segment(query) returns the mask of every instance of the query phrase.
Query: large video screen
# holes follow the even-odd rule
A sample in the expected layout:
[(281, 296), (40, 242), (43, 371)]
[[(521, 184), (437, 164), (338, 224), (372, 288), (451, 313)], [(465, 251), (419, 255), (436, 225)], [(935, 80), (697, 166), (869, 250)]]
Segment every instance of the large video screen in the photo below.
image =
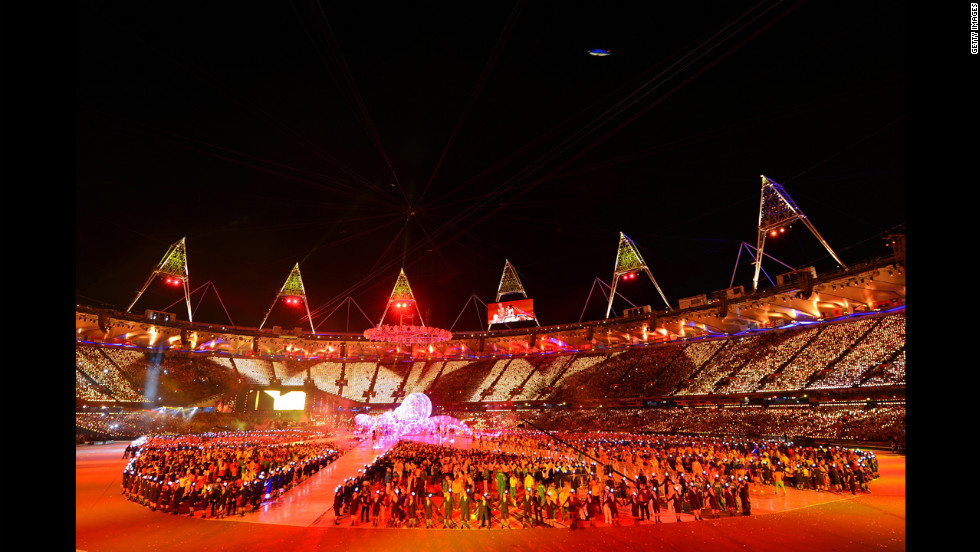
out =
[(304, 410), (306, 405), (306, 393), (303, 391), (292, 391), (282, 392), (278, 390), (267, 390), (254, 391), (253, 406), (254, 410), (265, 411), (271, 410), (280, 411)]
[(532, 299), (523, 299), (490, 304), (488, 306), (488, 324), (499, 324), (532, 321), (536, 320), (535, 318)]

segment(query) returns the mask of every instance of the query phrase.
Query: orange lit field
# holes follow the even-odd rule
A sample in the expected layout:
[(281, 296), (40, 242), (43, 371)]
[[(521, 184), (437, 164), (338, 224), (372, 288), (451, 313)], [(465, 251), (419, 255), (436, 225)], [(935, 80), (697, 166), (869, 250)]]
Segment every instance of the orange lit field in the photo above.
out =
[(790, 489), (786, 498), (763, 492), (752, 494), (753, 515), (693, 521), (693, 517), (678, 523), (666, 515), (661, 525), (634, 525), (628, 520), (618, 527), (588, 527), (573, 531), (563, 527), (523, 529), (443, 529), (350, 527), (348, 523), (334, 525), (331, 505), (336, 484), (382, 452), (367, 441), (276, 501), (242, 517), (213, 520), (171, 515), (152, 511), (126, 499), (120, 489), (124, 443), (76, 447), (76, 549), (89, 552), (180, 551), (194, 550), (243, 552), (252, 550), (399, 551), (414, 550), (443, 551), (676, 550), (791, 552), (804, 551), (822, 552), (906, 550), (905, 455), (878, 454), (881, 477), (871, 484), (872, 494), (842, 495)]

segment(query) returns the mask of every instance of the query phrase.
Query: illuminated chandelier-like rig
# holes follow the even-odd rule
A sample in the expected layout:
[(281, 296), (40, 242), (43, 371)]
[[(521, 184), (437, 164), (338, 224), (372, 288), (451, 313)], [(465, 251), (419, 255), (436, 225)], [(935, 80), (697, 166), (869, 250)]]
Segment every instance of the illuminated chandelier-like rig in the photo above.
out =
[(378, 341), (403, 344), (429, 344), (447, 341), (453, 336), (448, 330), (432, 327), (408, 325), (380, 325), (364, 332), (365, 337), (373, 341)]
[[(380, 323), (376, 326), (365, 331), (364, 336), (368, 339), (374, 341), (409, 345), (424, 344), (430, 344), (448, 341), (452, 336), (450, 331), (435, 327), (420, 325), (405, 324), (405, 318), (413, 319), (416, 312), (422, 322), (421, 313), (418, 308), (403, 268), (402, 269), (390, 297)], [(393, 308), (400, 320), (400, 324), (384, 324), (384, 320), (388, 313)]]

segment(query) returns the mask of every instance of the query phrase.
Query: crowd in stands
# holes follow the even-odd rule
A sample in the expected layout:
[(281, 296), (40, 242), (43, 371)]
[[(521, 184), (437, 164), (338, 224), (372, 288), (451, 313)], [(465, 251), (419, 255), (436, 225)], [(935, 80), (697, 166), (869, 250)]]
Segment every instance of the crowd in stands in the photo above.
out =
[(482, 380), (468, 399), (469, 402), (478, 402), (484, 397), (495, 391), (494, 384), (509, 365), (511, 359), (498, 359), (493, 365), (489, 373)]
[(513, 429), (530, 424), (548, 431), (584, 431), (594, 428), (635, 433), (678, 433), (708, 435), (724, 435), (739, 438), (779, 438), (801, 436), (828, 441), (893, 442), (904, 447), (905, 405), (889, 405), (866, 408), (843, 406), (798, 407), (658, 408), (643, 409), (613, 408), (586, 409), (570, 408), (473, 413), (467, 412), (448, 412), (476, 430)]
[(248, 416), (225, 412), (219, 412), (214, 409), (160, 408), (153, 410), (123, 411), (119, 409), (101, 407), (76, 411), (76, 435), (83, 434), (90, 440), (102, 441), (111, 440), (134, 440), (146, 435), (157, 434), (178, 435), (228, 431), (233, 430), (239, 431), (288, 427), (302, 424), (285, 420), (253, 419)]
[(377, 369), (377, 364), (373, 362), (348, 362), (345, 367), (345, 377), (347, 384), (343, 389), (341, 395), (345, 398), (360, 402), (365, 402), (364, 393), (369, 390), (371, 384), (375, 373)]
[(215, 363), (211, 357), (197, 358), (160, 355), (153, 360), (158, 363), (159, 369), (157, 380), (162, 383), (158, 386), (158, 394), (164, 404), (186, 404), (215, 394), (232, 392), (240, 387), (238, 375), (233, 368), (228, 368), (222, 363)]
[(878, 324), (843, 356), (824, 377), (808, 386), (812, 388), (839, 388), (855, 386), (860, 384), (869, 367), (877, 367), (886, 361), (905, 344), (905, 317), (902, 313), (879, 319)]
[[(424, 392), (437, 404), (474, 402), (547, 400), (557, 402), (598, 399), (693, 397), (893, 385), (905, 385), (905, 316), (902, 312), (797, 328), (773, 330), (729, 338), (665, 343), (612, 352), (586, 352), (448, 361), (438, 360), (398, 363), (273, 360), (165, 353), (77, 344), (76, 398), (80, 402), (138, 402), (150, 400), (158, 404), (188, 405), (222, 394), (231, 395), (243, 386), (269, 383), (274, 376), (297, 385), (303, 382), (308, 373), (319, 390), (360, 402), (388, 404), (402, 400), (394, 394), (401, 386), (405, 394)], [(154, 397), (145, 397), (145, 389), (155, 377)]]
[(113, 402), (115, 399), (105, 391), (103, 391), (104, 387), (96, 383), (81, 370), (76, 370), (76, 384), (75, 388), (77, 400), (96, 402)]
[(131, 459), (123, 473), (122, 488), (126, 497), (147, 507), (166, 513), (206, 517), (221, 517), (255, 511), (264, 501), (273, 500), (302, 483), (343, 454), (336, 444), (323, 438), (323, 434), (316, 431), (290, 430), (274, 430), (175, 435), (152, 435), (128, 447), (126, 453)]
[(425, 392), (429, 387), (433, 380), (437, 377), (445, 363), (444, 361), (433, 361), (429, 362), (414, 362), (406, 378), (403, 389), (406, 396), (416, 392)]
[(862, 319), (845, 323), (831, 324), (823, 328), (814, 341), (807, 346), (779, 373), (762, 387), (762, 391), (775, 391), (803, 389), (814, 374), (824, 369), (848, 350), (852, 344), (867, 332), (876, 321), (873, 319)]
[(763, 340), (763, 334), (738, 337), (726, 341), (723, 347), (698, 369), (694, 377), (686, 385), (682, 385), (676, 394), (681, 395), (704, 395), (712, 392), (721, 378), (729, 375), (733, 370), (745, 364), (747, 357), (755, 352)]
[(653, 385), (648, 387), (648, 392), (656, 394), (671, 394), (695, 373), (699, 368), (703, 366), (729, 342), (725, 341), (714, 341), (690, 343), (685, 347), (674, 357), (669, 366), (658, 374)]
[(444, 365), (441, 372), (424, 392), (437, 404), (445, 404), (469, 401), (487, 378), (493, 367), (497, 363), (496, 359), (489, 358), (472, 361), (447, 361)]
[(126, 376), (104, 352), (101, 348), (88, 346), (76, 346), (76, 368), (93, 381), (97, 386), (101, 386), (100, 391), (111, 396), (116, 400), (124, 402), (143, 402), (144, 398), (135, 388), (133, 384)]
[(273, 372), (276, 378), (280, 380), (283, 385), (301, 386), (307, 378), (308, 370), (304, 363), (286, 359), (288, 360), (278, 360), (272, 362)]
[(82, 412), (76, 414), (76, 437), (81, 441), (100, 441), (133, 439), (145, 434), (153, 429), (146, 422), (146, 417), (139, 412), (130, 413)]
[(577, 356), (551, 385), (553, 389), (551, 392), (542, 392), (538, 398), (542, 400), (548, 400), (557, 395), (559, 390), (564, 388), (565, 382), (570, 380), (580, 373), (583, 373), (600, 363), (606, 359), (606, 355), (594, 355), (587, 355)]
[(759, 388), (762, 380), (774, 373), (777, 369), (788, 361), (808, 342), (819, 332), (819, 328), (812, 328), (800, 331), (792, 331), (772, 332), (763, 334), (758, 346), (749, 353), (750, 357), (747, 362), (743, 364), (736, 374), (720, 385), (715, 392), (719, 394), (728, 394), (749, 393)]
[(485, 401), (504, 401), (509, 400), (513, 391), (519, 388), (531, 372), (536, 366), (524, 358), (512, 358), (495, 384), (492, 392), (481, 399)]
[(374, 396), (370, 398), (370, 403), (387, 404), (396, 402), (394, 395), (404, 380), (406, 375), (405, 370), (393, 365), (380, 365), (378, 369), (374, 386), (373, 388)]
[(644, 394), (647, 390), (647, 384), (658, 380), (657, 375), (667, 367), (675, 357), (679, 355), (684, 346), (683, 344), (665, 344), (657, 347), (628, 351), (622, 355), (620, 362), (632, 362), (632, 367), (619, 378), (615, 383), (611, 384), (605, 396), (616, 397), (626, 397), (638, 388)]
[(573, 359), (573, 355), (554, 355), (540, 360), (534, 372), (532, 372), (520, 392), (513, 397), (515, 401), (530, 400), (535, 400), (541, 395), (543, 390), (549, 386), (561, 372)]
[(271, 362), (265, 359), (251, 358), (234, 358), (233, 363), (239, 375), (248, 383), (263, 385), (269, 384), (270, 380), (275, 376)]
[(861, 385), (868, 387), (888, 385), (905, 385), (905, 352), (904, 347), (887, 362), (869, 370), (867, 378)]
[(642, 359), (647, 351), (643, 349), (621, 352), (615, 352), (611, 354), (599, 365), (592, 370), (585, 371), (568, 378), (565, 384), (555, 397), (556, 400), (569, 401), (595, 399), (601, 399), (608, 395), (628, 371)]
[(310, 376), (315, 386), (322, 391), (336, 395), (340, 395), (340, 389), (336, 381), (340, 379), (343, 366), (342, 362), (328, 361), (314, 363), (310, 368)]
[(143, 351), (138, 349), (106, 347), (101, 349), (104, 353), (135, 385), (140, 386), (145, 376), (148, 363), (148, 355)]
[[(135, 349), (106, 348), (76, 344), (77, 369), (76, 380), (76, 397), (79, 401), (100, 402), (140, 402), (153, 401), (163, 404), (182, 405), (219, 394), (232, 394), (240, 387), (237, 374), (230, 358), (190, 356), (180, 354), (168, 355)], [(146, 392), (151, 386), (154, 391), (152, 397), (147, 397)]]

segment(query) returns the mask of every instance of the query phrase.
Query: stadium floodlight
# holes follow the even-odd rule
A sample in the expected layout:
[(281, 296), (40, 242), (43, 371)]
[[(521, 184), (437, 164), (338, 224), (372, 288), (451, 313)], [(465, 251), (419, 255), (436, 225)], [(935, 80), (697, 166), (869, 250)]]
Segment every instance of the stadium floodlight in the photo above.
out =
[[(403, 268), (401, 269), (381, 319), (377, 326), (365, 330), (363, 335), (368, 339), (373, 341), (411, 345), (439, 343), (449, 340), (453, 335), (450, 331), (435, 327), (427, 327), (422, 319), (422, 315)], [(384, 325), (384, 321), (389, 311), (394, 308), (398, 311), (399, 323), (395, 324)], [(421, 325), (406, 324), (406, 319), (410, 322), (417, 313)], [(415, 313), (410, 312), (414, 306)]]
[[(496, 295), (495, 303), (489, 306), (492, 309), (496, 306), (501, 309), (505, 307), (500, 303), (502, 296), (520, 294), (526, 301), (528, 298), (527, 294), (517, 274), (516, 270), (509, 260), (505, 258), (505, 264)], [(533, 320), (540, 328), (540, 324), (533, 312), (533, 306), (529, 306), (525, 301), (526, 305), (517, 308), (522, 309), (519, 314), (518, 320), (523, 321), (529, 319)], [(496, 322), (489, 315), (488, 325), (487, 330), (489, 331)], [(503, 316), (495, 318), (498, 320), (507, 320)]]
[(760, 273), (766, 236), (770, 234), (777, 237), (791, 222), (800, 221), (805, 225), (841, 267), (846, 268), (844, 264), (785, 190), (782, 185), (761, 174), (762, 183), (756, 252), (755, 269), (753, 279), (753, 291), (757, 291), (758, 278)]
[(616, 295), (616, 288), (619, 280), (628, 275), (630, 280), (634, 279), (636, 274), (642, 271), (648, 276), (667, 306), (667, 310), (670, 311), (670, 305), (632, 240), (620, 231), (620, 240), (612, 284), (605, 319), (609, 318), (613, 301)]
[(288, 303), (286, 304), (295, 305), (300, 302), (305, 305), (311, 328), (311, 333), (316, 334), (312, 318), (299, 267), (299, 263), (297, 262), (270, 306), (258, 328), (260, 331), (275, 305), (281, 297)]
[(190, 300), (189, 279), (185, 242), (186, 238), (182, 238), (177, 242), (171, 245), (160, 262), (153, 270), (141, 289), (137, 293), (125, 312), (129, 313), (132, 308), (156, 276), (162, 276), (169, 285), (175, 285), (182, 284), (188, 312), (188, 321), (192, 323), (192, 312)]

